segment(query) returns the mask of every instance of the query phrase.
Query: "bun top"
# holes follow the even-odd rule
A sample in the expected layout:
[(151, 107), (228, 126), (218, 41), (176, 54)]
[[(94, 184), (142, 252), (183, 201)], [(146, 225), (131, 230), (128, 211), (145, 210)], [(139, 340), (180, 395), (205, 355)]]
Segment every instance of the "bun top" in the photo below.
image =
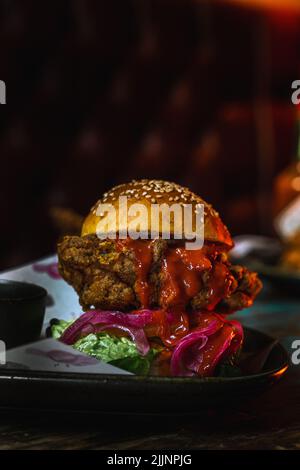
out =
[[(108, 222), (108, 217), (107, 212), (101, 212), (100, 204), (110, 204), (115, 208), (116, 214), (116, 228), (117, 232), (127, 229), (130, 221), (137, 220), (137, 214), (132, 217), (124, 218), (119, 212), (119, 196), (126, 196), (128, 209), (135, 203), (143, 204), (147, 209), (147, 215), (139, 219), (140, 224), (139, 231), (151, 232), (151, 223), (150, 210), (152, 204), (165, 204), (170, 207), (174, 204), (178, 204), (182, 207), (191, 204), (194, 215), (197, 210), (197, 204), (203, 204), (204, 208), (204, 234), (205, 242), (214, 242), (223, 244), (228, 249), (234, 245), (228, 230), (221, 220), (218, 213), (207, 203), (201, 198), (186, 188), (174, 183), (161, 180), (152, 180), (142, 179), (119, 185), (104, 193), (101, 199), (93, 206), (82, 227), (82, 236), (92, 234), (99, 233), (99, 222), (105, 218)], [(181, 225), (171, 212), (170, 229), (171, 237), (182, 231)], [(110, 221), (100, 232), (103, 236), (110, 231)], [(193, 231), (196, 227), (195, 222), (195, 217), (193, 217)], [(162, 232), (162, 226), (160, 222), (159, 231), (161, 235)]]

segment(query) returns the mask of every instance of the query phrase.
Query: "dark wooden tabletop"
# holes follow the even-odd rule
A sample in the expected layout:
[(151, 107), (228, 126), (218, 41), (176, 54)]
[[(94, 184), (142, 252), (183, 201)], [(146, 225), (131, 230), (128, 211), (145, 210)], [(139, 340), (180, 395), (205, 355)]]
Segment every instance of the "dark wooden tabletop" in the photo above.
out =
[[(198, 413), (168, 416), (161, 415), (127, 416), (64, 414), (36, 410), (32, 412), (9, 410), (1, 410), (0, 415), (0, 449), (104, 449), (108, 450), (153, 449), (237, 449), (300, 449), (300, 366), (292, 366), (284, 379), (260, 396), (255, 396), (246, 402), (236, 403), (230, 406)], [(300, 300), (289, 294), (277, 299), (273, 292), (271, 297), (264, 294), (254, 308), (239, 315), (245, 325), (255, 327), (281, 339), (288, 349), (293, 339), (300, 336)]]

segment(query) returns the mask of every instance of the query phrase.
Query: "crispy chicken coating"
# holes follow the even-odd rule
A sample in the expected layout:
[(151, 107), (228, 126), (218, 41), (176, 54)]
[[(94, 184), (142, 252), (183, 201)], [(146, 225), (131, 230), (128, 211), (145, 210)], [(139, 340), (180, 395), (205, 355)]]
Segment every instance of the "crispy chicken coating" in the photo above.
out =
[[(64, 237), (58, 246), (59, 269), (62, 276), (78, 293), (80, 302), (84, 310), (94, 307), (109, 310), (117, 310), (126, 311), (141, 307), (141, 303), (136, 285), (137, 276), (135, 255), (131, 248), (119, 250), (114, 240), (99, 240), (96, 235), (88, 235), (83, 237), (75, 236)], [(228, 313), (251, 305), (261, 288), (261, 283), (256, 273), (251, 273), (245, 268), (238, 266), (231, 266), (225, 255), (220, 254), (211, 258), (211, 267), (199, 273), (200, 281), (199, 292), (191, 299), (185, 307), (195, 310), (213, 309), (222, 313)], [(160, 239), (152, 242), (152, 261), (149, 271), (147, 280), (149, 287), (149, 306), (153, 308), (161, 308), (161, 292), (164, 286), (164, 276), (162, 265), (166, 251), (172, 242)], [(216, 306), (213, 301), (214, 295), (217, 300)]]

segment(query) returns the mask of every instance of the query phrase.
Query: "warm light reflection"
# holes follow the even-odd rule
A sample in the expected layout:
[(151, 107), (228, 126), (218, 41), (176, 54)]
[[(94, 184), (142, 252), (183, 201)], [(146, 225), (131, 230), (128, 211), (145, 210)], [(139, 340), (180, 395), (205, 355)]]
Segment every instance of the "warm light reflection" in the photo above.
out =
[(291, 183), (292, 188), (296, 191), (299, 191), (300, 193), (300, 176), (298, 176), (294, 178)]
[(227, 0), (227, 3), (233, 3), (237, 4), (241, 6), (257, 8), (263, 8), (278, 9), (282, 10), (286, 9), (291, 10), (295, 10), (300, 12), (300, 1), (298, 0)]
[(274, 372), (273, 377), (281, 377), (286, 371), (288, 369), (288, 365), (286, 365), (286, 366), (275, 373)]

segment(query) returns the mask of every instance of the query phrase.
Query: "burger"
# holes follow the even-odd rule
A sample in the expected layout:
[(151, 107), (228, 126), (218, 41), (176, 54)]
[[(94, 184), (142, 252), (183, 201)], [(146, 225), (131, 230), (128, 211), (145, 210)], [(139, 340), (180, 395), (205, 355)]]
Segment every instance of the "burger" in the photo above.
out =
[[(236, 373), (243, 342), (243, 330), (239, 322), (230, 319), (230, 313), (251, 306), (262, 285), (257, 275), (241, 266), (231, 264), (228, 255), (233, 243), (231, 236), (216, 211), (201, 198), (187, 188), (171, 182), (144, 179), (113, 187), (93, 207), (83, 223), (81, 236), (65, 236), (58, 244), (59, 271), (64, 279), (76, 290), (84, 313), (74, 322), (52, 321), (52, 335), (80, 351), (137, 374), (176, 376), (207, 376), (220, 375), (226, 370)], [(154, 204), (171, 208), (175, 203), (184, 210), (188, 205), (195, 214), (199, 206), (203, 208), (203, 245), (195, 249), (188, 248), (186, 239), (178, 236), (180, 222), (174, 215), (170, 217), (169, 237), (165, 237), (160, 222), (155, 237), (151, 238), (153, 219), (150, 215), (150, 207)], [(132, 217), (120, 217), (120, 198), (126, 197), (128, 209), (138, 203), (147, 209), (139, 219), (142, 238), (128, 236)], [(115, 238), (111, 236), (110, 223), (102, 223), (107, 214), (98, 210), (105, 205), (115, 208), (116, 220)]]

